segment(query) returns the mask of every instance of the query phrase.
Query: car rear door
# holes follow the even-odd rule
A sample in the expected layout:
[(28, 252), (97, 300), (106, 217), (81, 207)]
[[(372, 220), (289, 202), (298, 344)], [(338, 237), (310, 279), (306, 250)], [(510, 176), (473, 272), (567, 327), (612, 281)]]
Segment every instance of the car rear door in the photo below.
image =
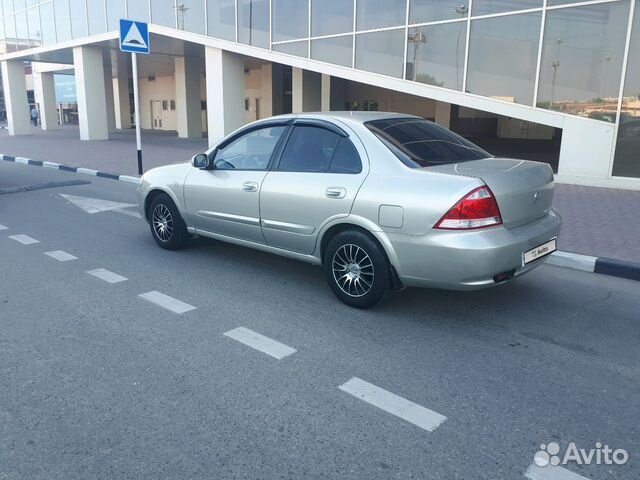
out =
[(368, 167), (364, 151), (357, 138), (350, 138), (347, 132), (332, 123), (318, 120), (297, 120), (290, 131), (276, 165), (267, 175), (263, 183), (260, 196), (260, 203), (262, 231), (268, 245), (305, 254), (313, 253), (319, 231), (326, 222), (332, 219), (349, 215), (356, 195), (366, 176)]
[(198, 232), (218, 234), (259, 243), (264, 243), (260, 225), (260, 211), (259, 198), (262, 185), (277, 145), (289, 125), (280, 123), (254, 127), (231, 138), (210, 154), (212, 166), (210, 169), (194, 169), (186, 179), (184, 189), (185, 203), (189, 218), (189, 223), (195, 227)]

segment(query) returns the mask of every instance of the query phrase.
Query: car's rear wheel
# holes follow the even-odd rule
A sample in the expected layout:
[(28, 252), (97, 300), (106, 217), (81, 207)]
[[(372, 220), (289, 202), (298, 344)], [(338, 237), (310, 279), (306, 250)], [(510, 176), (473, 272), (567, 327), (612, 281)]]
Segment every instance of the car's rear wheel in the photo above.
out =
[(385, 253), (376, 241), (363, 232), (355, 230), (348, 230), (340, 233), (331, 239), (326, 249), (323, 261), (326, 279), (334, 293), (341, 301), (350, 306), (363, 309), (370, 308), (379, 302), (387, 293), (390, 289), (391, 281), (391, 272), (388, 260)]
[(187, 244), (189, 236), (184, 222), (177, 208), (171, 198), (166, 194), (158, 194), (151, 202), (148, 213), (148, 217), (153, 238), (160, 247), (170, 250), (174, 250), (182, 248)]

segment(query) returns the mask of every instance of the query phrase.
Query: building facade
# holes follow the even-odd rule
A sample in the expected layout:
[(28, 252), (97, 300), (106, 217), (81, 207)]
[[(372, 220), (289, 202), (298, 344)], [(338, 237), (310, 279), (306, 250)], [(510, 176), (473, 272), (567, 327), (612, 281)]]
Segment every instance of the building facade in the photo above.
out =
[(640, 0), (239, 0), (0, 0), (0, 60), (2, 64), (4, 102), (11, 134), (29, 133), (22, 104), (28, 103), (26, 82), (20, 79), (25, 61), (33, 64), (35, 99), (49, 128), (60, 115), (60, 102), (55, 99), (55, 75), (74, 75), (77, 92), (77, 113), (81, 139), (103, 139), (115, 128), (130, 127), (130, 80), (129, 58), (118, 51), (117, 32), (120, 17), (150, 22), (152, 55), (141, 60), (141, 125), (146, 128), (177, 130), (180, 137), (197, 136), (207, 132), (211, 143), (248, 121), (279, 113), (319, 110), (395, 110), (430, 118), (468, 137), (497, 154), (551, 162), (561, 181), (594, 185), (640, 187)]

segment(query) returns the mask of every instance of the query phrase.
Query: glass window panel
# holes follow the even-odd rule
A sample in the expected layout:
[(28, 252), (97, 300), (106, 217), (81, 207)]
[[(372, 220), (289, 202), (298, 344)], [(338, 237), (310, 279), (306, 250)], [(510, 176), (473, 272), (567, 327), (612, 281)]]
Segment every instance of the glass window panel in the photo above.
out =
[(541, 67), (538, 106), (577, 115), (590, 117), (606, 121), (611, 119), (601, 113), (616, 112), (618, 98), (629, 11), (629, 1), (552, 10), (547, 13)]
[(422, 23), (459, 18), (467, 18), (469, 10), (468, 5), (469, 1), (459, 0), (411, 0), (410, 9), (410, 23)]
[(311, 41), (311, 58), (329, 63), (351, 67), (353, 59), (353, 34), (345, 36), (314, 40)]
[(472, 20), (468, 66), (467, 91), (512, 102), (531, 105), (533, 101), (535, 79), (541, 22), (541, 13), (520, 14), (479, 20)]
[(404, 25), (406, 22), (406, 0), (356, 0), (357, 4), (357, 30), (366, 30)]
[(29, 33), (29, 46), (33, 47), (42, 46), (42, 35), (40, 25), (39, 11), (38, 7), (31, 7), (27, 12), (27, 17)]
[(351, 32), (353, 31), (353, 4), (354, 0), (312, 0), (311, 6), (312, 12), (312, 26), (312, 36), (320, 36)]
[(16, 32), (16, 38), (18, 49), (22, 49), (26, 48), (29, 42), (28, 35), (28, 29), (27, 16), (25, 11), (15, 14)]
[(63, 42), (71, 39), (71, 33), (70, 16), (68, 0), (54, 0), (54, 8), (56, 28), (56, 32), (57, 42)]
[(235, 0), (207, 0), (208, 27), (208, 35), (214, 37), (234, 41), (236, 28), (235, 13)]
[(269, 0), (238, 0), (238, 40), (243, 43), (265, 48), (269, 48), (270, 43), (269, 20)]
[(149, 5), (148, 0), (127, 0), (127, 18), (134, 20), (146, 22), (150, 21), (149, 20)]
[(26, 9), (26, 0), (13, 0), (14, 11), (16, 12)]
[(89, 34), (93, 35), (106, 32), (106, 23), (105, 2), (102, 0), (87, 0), (89, 27)]
[(72, 34), (74, 39), (86, 36), (88, 35), (88, 31), (86, 11), (86, 4), (85, 0), (70, 0), (71, 25), (72, 29)]
[(403, 74), (404, 42), (405, 29), (395, 30), (369, 33), (356, 35), (356, 57), (355, 66), (359, 69), (401, 78)]
[[(151, 22), (155, 24), (175, 28), (176, 24), (176, 8), (173, 0), (151, 0)], [(184, 3), (180, 0), (178, 0), (178, 6)]]
[(40, 5), (40, 14), (42, 33), (42, 41), (44, 45), (51, 45), (56, 43), (55, 28), (53, 8), (53, 2), (49, 2)]
[(7, 52), (11, 52), (15, 50), (16, 46), (16, 36), (17, 38), (15, 27), (15, 17), (12, 15), (4, 17), (5, 34), (7, 39)]
[(278, 170), (288, 172), (314, 172), (318, 173), (327, 171), (329, 167), (341, 137), (335, 133), (325, 129), (311, 126), (296, 126), (287, 141), (278, 165)]
[[(0, 17), (0, 40), (6, 40), (4, 26), (4, 19), (1, 14)], [(4, 49), (0, 47), (0, 55), (6, 53), (6, 49)], [(2, 43), (0, 43), (0, 46), (2, 46)], [(1, 5), (0, 3), (0, 7), (1, 9)]]
[(177, 18), (178, 24), (178, 28), (191, 32), (201, 34), (205, 34), (205, 11), (204, 0), (178, 0)]
[(108, 30), (111, 31), (119, 30), (119, 20), (126, 17), (125, 0), (109, 0), (106, 2)]
[(285, 53), (291, 55), (303, 57), (307, 58), (308, 54), (308, 40), (293, 42), (281, 44), (273, 44), (273, 50), (278, 52)]
[(271, 157), (280, 137), (288, 127), (278, 126), (256, 130), (241, 136), (227, 145), (215, 151), (214, 166), (219, 170), (227, 170), (231, 169), (242, 170), (266, 170), (270, 161)]
[(472, 15), (474, 16), (491, 14), (535, 8), (540, 8), (544, 5), (542, 0), (474, 0), (473, 5), (473, 10)]
[(467, 21), (438, 25), (419, 27), (409, 29), (408, 60), (407, 79), (438, 86), (461, 90), (463, 81)]
[(304, 38), (308, 38), (308, 1), (292, 0), (272, 0), (273, 32), (273, 41), (280, 41)]
[(13, 5), (13, 1), (11, 0), (2, 0), (2, 4), (3, 12), (5, 16), (13, 13), (14, 12)]
[(640, 178), (640, 131), (640, 5), (636, 4), (628, 59), (619, 129), (612, 175), (616, 176), (635, 177)]

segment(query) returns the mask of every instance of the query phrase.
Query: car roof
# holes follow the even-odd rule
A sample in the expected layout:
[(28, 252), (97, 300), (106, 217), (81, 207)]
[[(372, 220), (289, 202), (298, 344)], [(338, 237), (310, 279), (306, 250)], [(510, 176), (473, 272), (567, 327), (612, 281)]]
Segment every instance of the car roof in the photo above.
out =
[(329, 120), (333, 119), (358, 123), (363, 123), (376, 120), (395, 118), (413, 118), (420, 119), (422, 118), (413, 115), (389, 112), (367, 111), (329, 111), (327, 112), (308, 112), (296, 114), (289, 114), (281, 116), (280, 118), (308, 118)]

